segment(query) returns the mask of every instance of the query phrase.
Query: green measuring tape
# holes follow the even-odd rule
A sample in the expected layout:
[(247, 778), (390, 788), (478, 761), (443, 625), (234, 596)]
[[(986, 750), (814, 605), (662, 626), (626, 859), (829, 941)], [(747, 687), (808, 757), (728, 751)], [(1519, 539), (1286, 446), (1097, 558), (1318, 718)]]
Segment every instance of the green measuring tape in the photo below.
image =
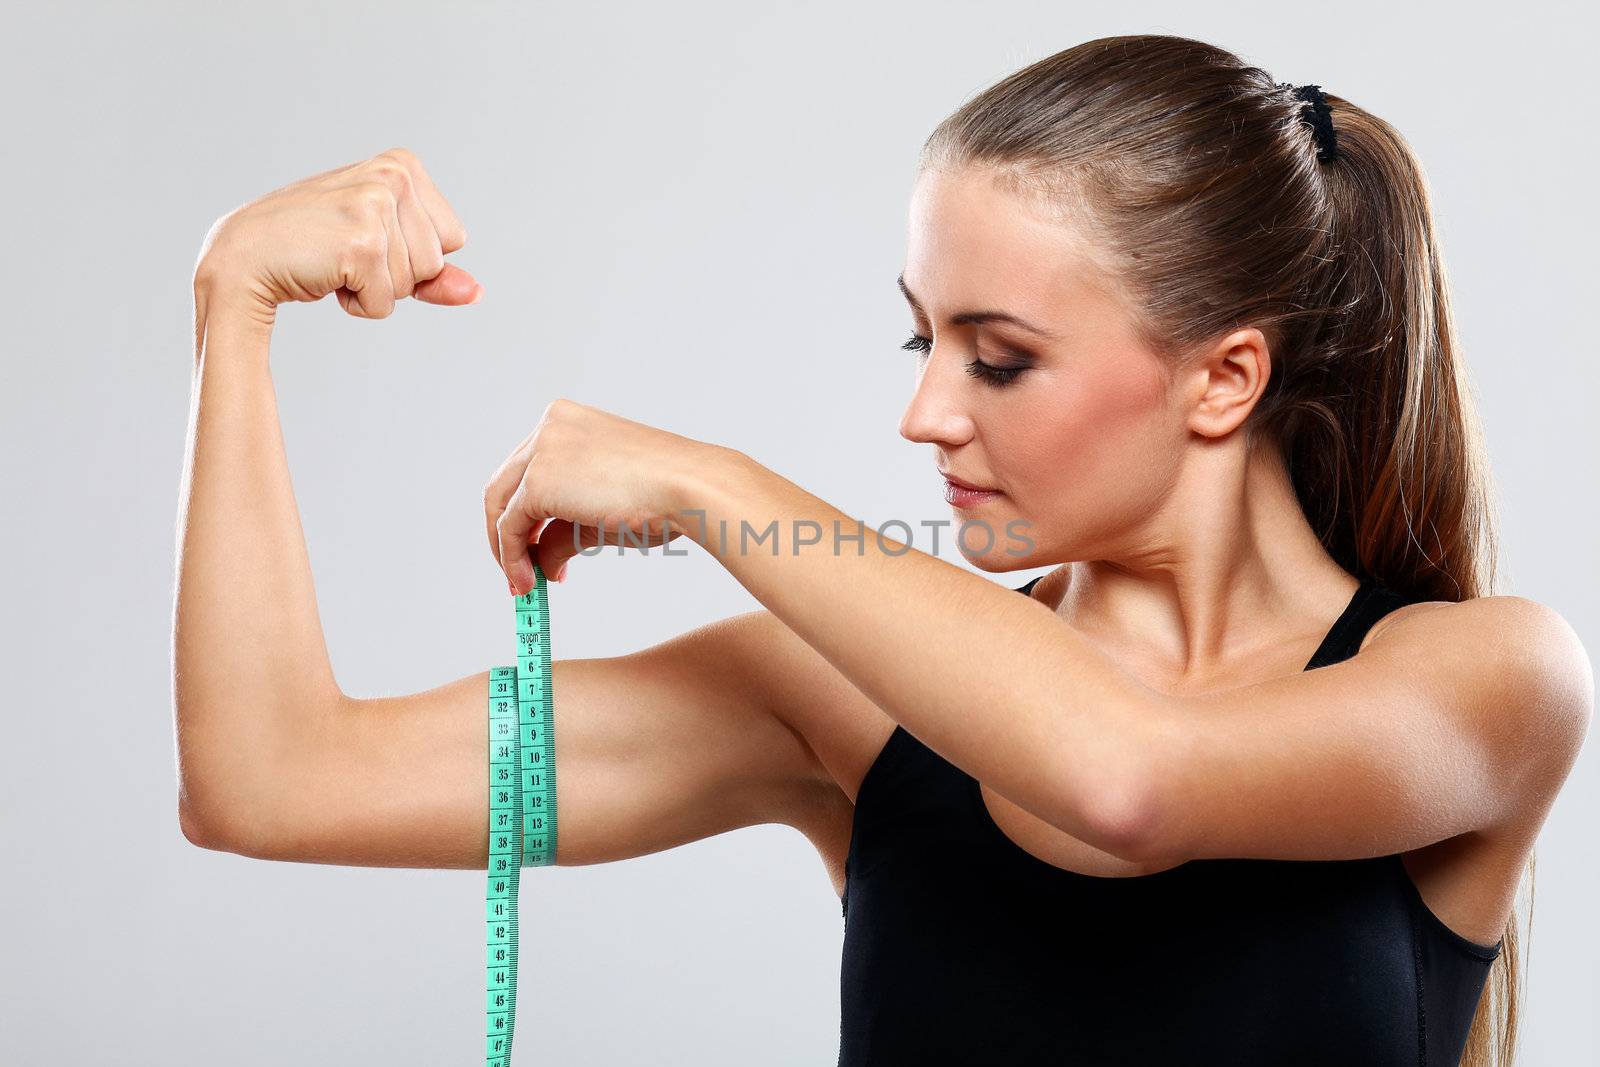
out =
[(510, 1067), (516, 1008), (518, 945), (518, 896), (521, 867), (554, 865), (556, 854), (556, 789), (548, 602), (546, 578), (536, 563), (534, 588), (514, 598), (518, 665), (491, 667), (488, 679), (489, 768), (489, 840), (487, 897), (486, 1067)]

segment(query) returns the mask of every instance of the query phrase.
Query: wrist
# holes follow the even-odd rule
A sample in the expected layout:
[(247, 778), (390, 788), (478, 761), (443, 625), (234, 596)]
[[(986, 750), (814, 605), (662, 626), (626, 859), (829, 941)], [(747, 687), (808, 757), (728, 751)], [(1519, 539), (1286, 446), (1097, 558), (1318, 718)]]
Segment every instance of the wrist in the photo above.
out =
[(236, 281), (202, 268), (196, 272), (193, 283), (195, 346), (193, 355), (197, 372), (204, 358), (220, 348), (241, 349), (255, 353), (260, 360), (266, 360), (275, 319), (275, 307)]
[(674, 531), (701, 543), (712, 511), (720, 512), (724, 509), (718, 502), (732, 494), (736, 497), (756, 476), (763, 468), (743, 452), (725, 446), (706, 444), (703, 452), (697, 452), (692, 463), (676, 471), (670, 481), (669, 492), (671, 501), (669, 515)]
[(269, 334), (276, 323), (276, 304), (265, 297), (237, 271), (230, 270), (206, 256), (196, 268), (192, 283), (197, 323), (202, 323), (212, 318), (224, 318)]
[(202, 301), (197, 298), (195, 322), (194, 375), (209, 377), (218, 373), (229, 373), (234, 369), (270, 370), (271, 329), (248, 311)]

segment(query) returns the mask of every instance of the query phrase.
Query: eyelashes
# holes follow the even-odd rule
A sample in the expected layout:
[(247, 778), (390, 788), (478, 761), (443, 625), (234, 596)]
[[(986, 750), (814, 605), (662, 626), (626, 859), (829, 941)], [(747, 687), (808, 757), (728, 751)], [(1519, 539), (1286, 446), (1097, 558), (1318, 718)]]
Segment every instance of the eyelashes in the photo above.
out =
[[(965, 370), (971, 376), (993, 386), (1003, 386), (1010, 383), (1027, 368), (1023, 367), (998, 367), (975, 359), (965, 364)], [(922, 354), (931, 352), (932, 342), (929, 338), (914, 333), (899, 347)]]

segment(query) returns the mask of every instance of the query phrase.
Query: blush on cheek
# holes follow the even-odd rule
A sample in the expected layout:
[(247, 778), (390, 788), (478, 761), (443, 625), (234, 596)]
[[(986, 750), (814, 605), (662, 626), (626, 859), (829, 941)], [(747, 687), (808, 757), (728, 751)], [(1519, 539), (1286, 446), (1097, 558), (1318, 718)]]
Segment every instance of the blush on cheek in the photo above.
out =
[(1148, 356), (1134, 355), (1122, 361), (1122, 370), (1109, 360), (1090, 377), (1074, 380), (1069, 398), (1042, 408), (1023, 431), (1027, 442), (1011, 451), (1028, 475), (1016, 480), (1019, 487), (1027, 485), (1027, 500), (1017, 504), (1040, 510), (1034, 520), (1042, 524), (1069, 521), (1076, 526), (1118, 525), (1138, 509), (1151, 506), (1168, 479), (1175, 448), (1165, 404), (1164, 378)]
[(1105, 391), (1091, 421), (1089, 438), (1096, 460), (1094, 468), (1103, 479), (1123, 482), (1126, 492), (1164, 471), (1172, 457), (1172, 442), (1166, 428), (1167, 418), (1159, 382), (1153, 387), (1143, 381), (1125, 379)]

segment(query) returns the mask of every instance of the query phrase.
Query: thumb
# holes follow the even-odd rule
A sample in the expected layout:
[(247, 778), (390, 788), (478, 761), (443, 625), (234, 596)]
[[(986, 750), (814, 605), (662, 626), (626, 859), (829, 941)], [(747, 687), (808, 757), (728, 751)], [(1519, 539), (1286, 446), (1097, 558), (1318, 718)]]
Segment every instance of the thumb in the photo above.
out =
[(414, 285), (413, 298), (430, 303), (444, 305), (460, 305), (474, 303), (481, 299), (483, 287), (471, 274), (453, 264), (447, 263), (437, 276)]
[(549, 581), (558, 581), (565, 577), (561, 573), (568, 560), (579, 554), (580, 547), (592, 547), (597, 543), (592, 528), (576, 527), (570, 520), (552, 519), (539, 531), (538, 540), (531, 548), (531, 555)]

